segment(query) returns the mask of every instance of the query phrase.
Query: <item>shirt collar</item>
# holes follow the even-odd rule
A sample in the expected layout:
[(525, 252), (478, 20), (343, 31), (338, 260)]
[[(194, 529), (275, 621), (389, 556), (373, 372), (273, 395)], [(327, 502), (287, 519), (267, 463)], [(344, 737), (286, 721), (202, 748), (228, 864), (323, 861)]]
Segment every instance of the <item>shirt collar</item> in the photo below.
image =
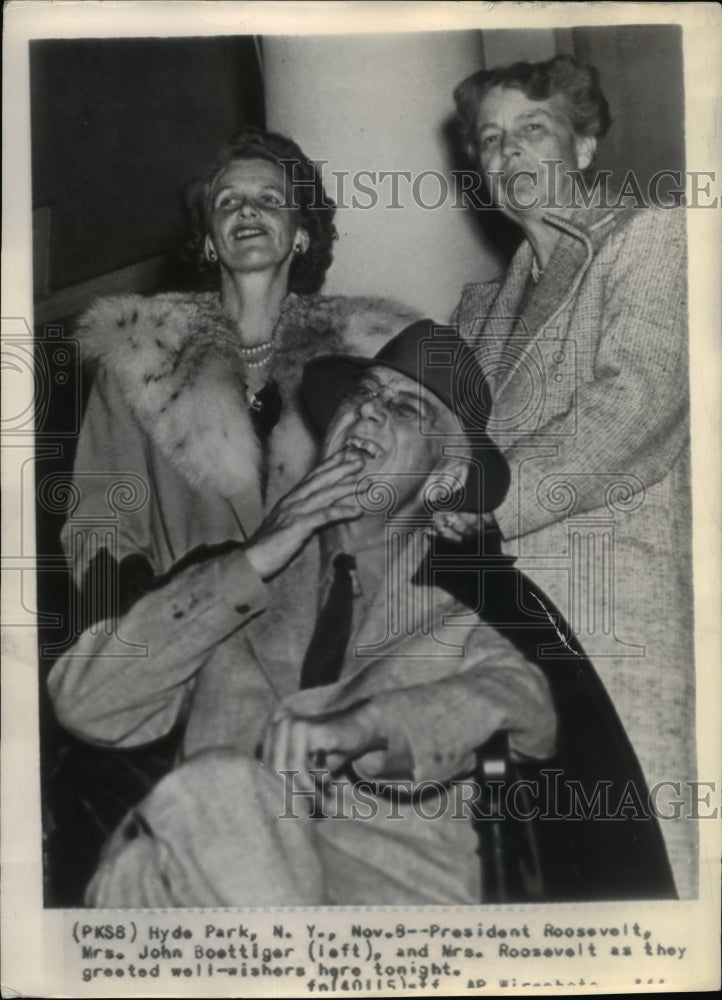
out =
[(322, 598), (326, 595), (333, 579), (334, 573), (333, 563), (336, 556), (343, 552), (355, 556), (356, 566), (353, 576), (355, 597), (363, 597), (368, 603), (372, 600), (385, 580), (388, 559), (391, 557), (387, 550), (388, 536), (384, 533), (381, 537), (357, 547), (352, 551), (342, 547), (335, 531), (330, 530), (322, 536), (321, 549), (322, 553), (320, 585)]

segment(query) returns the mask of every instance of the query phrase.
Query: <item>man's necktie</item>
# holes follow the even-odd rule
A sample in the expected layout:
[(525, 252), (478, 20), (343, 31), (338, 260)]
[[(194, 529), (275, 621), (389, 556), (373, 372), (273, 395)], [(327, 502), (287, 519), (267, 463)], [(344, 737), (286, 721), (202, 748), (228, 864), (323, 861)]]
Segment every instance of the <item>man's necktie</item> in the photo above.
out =
[(301, 675), (301, 689), (334, 683), (338, 679), (351, 633), (353, 613), (353, 583), (351, 572), (355, 567), (355, 557), (341, 553), (334, 558), (334, 577), (325, 602), (319, 614), (303, 663)]

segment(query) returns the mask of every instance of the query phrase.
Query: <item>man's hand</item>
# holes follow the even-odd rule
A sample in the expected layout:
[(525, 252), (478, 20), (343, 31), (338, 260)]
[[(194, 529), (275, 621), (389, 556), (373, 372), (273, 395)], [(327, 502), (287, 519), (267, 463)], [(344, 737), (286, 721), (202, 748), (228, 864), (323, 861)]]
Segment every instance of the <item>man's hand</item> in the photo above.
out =
[(355, 497), (358, 477), (364, 466), (363, 458), (352, 452), (342, 451), (331, 456), (320, 464), (295, 487), (279, 501), (261, 525), (245, 549), (246, 556), (262, 578), (266, 580), (278, 573), (299, 551), (318, 528), (331, 522), (351, 520), (360, 516), (363, 512)]
[(485, 512), (481, 515), (471, 512), (457, 511), (449, 512), (435, 512), (434, 517), (434, 528), (437, 533), (448, 541), (459, 543), (476, 534), (483, 528), (496, 528), (496, 522), (492, 512)]
[[(368, 701), (341, 712), (314, 717), (295, 716), (289, 708), (280, 708), (272, 718), (266, 731), (263, 744), (263, 763), (271, 769), (304, 772), (328, 769), (333, 774), (343, 769), (348, 763), (365, 754), (375, 752), (379, 756), (379, 768), (389, 741), (383, 731), (381, 714), (372, 702)], [(369, 762), (371, 770), (375, 770), (373, 757)]]
[(434, 515), (434, 528), (436, 532), (448, 541), (460, 543), (480, 530), (482, 522), (480, 516), (474, 513), (461, 511), (441, 512), (436, 511)]

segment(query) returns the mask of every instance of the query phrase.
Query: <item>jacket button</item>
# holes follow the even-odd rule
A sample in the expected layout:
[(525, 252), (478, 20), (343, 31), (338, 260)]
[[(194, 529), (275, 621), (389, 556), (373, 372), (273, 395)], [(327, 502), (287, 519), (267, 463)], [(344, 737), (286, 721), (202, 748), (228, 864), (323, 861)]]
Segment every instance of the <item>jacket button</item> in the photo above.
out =
[(250, 611), (250, 607), (248, 604), (244, 604), (237, 607), (237, 611), (241, 614), (246, 614)]

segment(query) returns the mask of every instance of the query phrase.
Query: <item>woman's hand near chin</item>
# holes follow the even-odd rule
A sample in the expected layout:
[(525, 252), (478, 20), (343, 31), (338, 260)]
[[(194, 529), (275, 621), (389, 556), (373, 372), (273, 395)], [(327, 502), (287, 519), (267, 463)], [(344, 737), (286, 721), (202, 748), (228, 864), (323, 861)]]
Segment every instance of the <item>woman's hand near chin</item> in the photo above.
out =
[(364, 466), (363, 459), (349, 450), (336, 453), (321, 463), (276, 504), (245, 548), (246, 557), (264, 580), (272, 578), (294, 558), (317, 529), (332, 522), (352, 520), (364, 513), (356, 498), (358, 477)]

